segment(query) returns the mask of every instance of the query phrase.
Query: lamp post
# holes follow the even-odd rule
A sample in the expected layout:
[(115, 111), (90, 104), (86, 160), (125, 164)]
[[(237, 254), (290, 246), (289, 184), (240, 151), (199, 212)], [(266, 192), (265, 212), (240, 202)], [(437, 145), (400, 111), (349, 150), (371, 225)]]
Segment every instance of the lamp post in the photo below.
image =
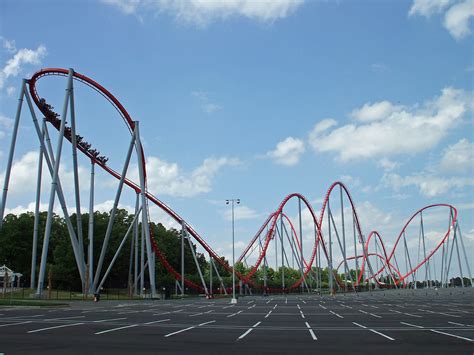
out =
[(240, 199), (227, 199), (225, 204), (231, 204), (232, 208), (232, 289), (233, 295), (232, 297), (231, 304), (236, 304), (237, 302), (236, 296), (235, 293), (235, 245), (234, 241), (235, 237), (234, 224), (234, 204), (240, 204)]

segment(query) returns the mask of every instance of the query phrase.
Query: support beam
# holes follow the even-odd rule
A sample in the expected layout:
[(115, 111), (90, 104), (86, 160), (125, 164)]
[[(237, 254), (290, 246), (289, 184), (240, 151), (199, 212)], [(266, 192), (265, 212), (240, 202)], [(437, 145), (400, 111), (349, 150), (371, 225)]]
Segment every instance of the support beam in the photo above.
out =
[(149, 273), (150, 285), (152, 298), (156, 298), (155, 273), (155, 259), (151, 244), (151, 239), (149, 223), (148, 206), (148, 202), (146, 194), (146, 187), (145, 164), (143, 152), (140, 138), (139, 127), (139, 122), (135, 120), (135, 131), (134, 129), (135, 144), (138, 160), (138, 166), (140, 182), (140, 190), (142, 210), (142, 228), (144, 232), (146, 246), (147, 256), (149, 263), (149, 268), (148, 266)]
[(9, 184), (12, 166), (13, 162), (13, 158), (16, 145), (16, 142), (19, 124), (24, 96), (26, 91), (26, 79), (23, 79), (20, 91), (18, 102), (17, 110), (15, 118), (10, 146), (9, 154), (5, 173), (2, 196), (2, 200), (0, 202), (0, 230), (2, 229), (3, 223), (4, 214), (6, 203)]
[(93, 253), (94, 249), (94, 196), (95, 174), (95, 164), (93, 160), (91, 160), (90, 185), (89, 211), (88, 237), (89, 241), (88, 257), (89, 275), (89, 284), (90, 292), (93, 293), (94, 291), (93, 283), (94, 277), (94, 257)]
[(37, 245), (39, 229), (40, 212), (41, 190), (42, 175), (43, 163), (43, 150), (45, 127), (46, 123), (43, 120), (42, 133), (42, 140), (43, 144), (40, 144), (39, 151), (37, 179), (36, 191), (35, 210), (33, 237), (32, 250), (31, 272), (30, 287), (33, 290), (35, 286), (36, 275), (37, 253)]
[(99, 292), (98, 284), (101, 273), (104, 260), (113, 226), (118, 205), (123, 187), (131, 156), (135, 141), (135, 135), (132, 135), (122, 172), (111, 212), (107, 228), (102, 247), (93, 283), (95, 292)]
[[(70, 68), (68, 76), (68, 81), (61, 119), (59, 134), (55, 157), (55, 162), (53, 170), (53, 174), (49, 201), (47, 218), (43, 244), (37, 291), (38, 296), (42, 296), (44, 278), (45, 274), (47, 257), (53, 217), (53, 212), (56, 193), (59, 177), (59, 169), (62, 150), (62, 145), (64, 137), (65, 126), (67, 114), (69, 98), (72, 88), (73, 72)], [(84, 283), (84, 275), (81, 275), (82, 282)]]

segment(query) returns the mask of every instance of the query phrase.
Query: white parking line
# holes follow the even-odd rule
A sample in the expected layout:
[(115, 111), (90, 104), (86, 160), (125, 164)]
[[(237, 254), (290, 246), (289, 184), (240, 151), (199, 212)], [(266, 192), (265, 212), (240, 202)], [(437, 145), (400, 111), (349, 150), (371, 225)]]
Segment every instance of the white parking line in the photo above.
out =
[(241, 340), (242, 339), (246, 336), (262, 322), (258, 322), (255, 324), (240, 336), (239, 337), (237, 340)]
[(204, 313), (200, 312), (195, 314), (189, 315), (189, 317), (193, 317), (198, 316), (203, 314)]
[(272, 312), (272, 310), (270, 310), (265, 317), (266, 318), (268, 318)]
[(321, 305), (320, 303), (319, 306), (324, 309), (328, 309), (326, 307)]
[(274, 309), (276, 309), (278, 304), (275, 304), (273, 308)]
[(193, 326), (183, 329), (180, 330), (175, 332), (170, 333), (164, 336), (165, 337), (169, 337), (174, 335), (177, 334), (190, 330), (196, 327), (194, 326)]
[(301, 317), (304, 319), (305, 319), (305, 317), (302, 311), (300, 310)]
[(257, 306), (255, 304), (251, 306), (246, 309), (251, 309)]
[(344, 304), (341, 304), (341, 306), (347, 308), (351, 309), (353, 308)]
[(285, 304), (287, 304), (288, 299), (286, 297), (285, 300)]
[(463, 324), (459, 323), (453, 322), (448, 321), (448, 323), (455, 325), (462, 326), (472, 327), (472, 325)]
[(241, 310), (237, 312), (229, 315), (226, 317), (232, 317), (241, 313), (243, 311)]
[(388, 336), (384, 334), (373, 329), (368, 329), (372, 332), (382, 336), (392, 341), (396, 340), (395, 339)]
[(214, 312), (214, 310), (211, 310), (204, 312), (204, 314), (208, 314)]
[(134, 313), (138, 313), (141, 311), (126, 311), (124, 312), (120, 312), (117, 314), (129, 314)]
[(115, 328), (110, 329), (94, 333), (96, 334), (94, 335), (98, 335), (115, 331), (119, 331), (118, 330), (130, 328), (138, 326), (138, 324), (134, 324), (132, 325), (126, 326)]
[(368, 312), (361, 310), (357, 310), (360, 312), (366, 314), (368, 314)]
[(4, 324), (0, 325), (0, 327), (12, 326), (19, 325), (23, 324), (32, 323), (32, 321), (26, 321), (22, 322), (12, 323)]
[(365, 329), (366, 329), (374, 333), (384, 337), (392, 341), (396, 340), (395, 339), (390, 337), (387, 335), (377, 331), (373, 329), (370, 329), (365, 326), (362, 325), (355, 322), (352, 322), (353, 324)]
[(317, 338), (314, 333), (313, 331), (307, 322), (305, 322), (306, 325), (311, 336), (312, 336), (313, 340), (317, 340)]
[(198, 326), (202, 326), (212, 323), (216, 322), (216, 320), (212, 320), (212, 321), (205, 322), (198, 325)]
[(252, 300), (248, 302), (246, 303), (249, 304), (254, 302), (256, 301)]
[(331, 313), (336, 316), (340, 318), (344, 318), (344, 317), (332, 311), (328, 311)]
[(306, 300), (305, 302), (302, 298), (301, 301), (305, 304), (306, 304)]
[(44, 319), (44, 321), (50, 321), (61, 320), (74, 319), (81, 318), (85, 318), (85, 316), (72, 316), (70, 317), (62, 317), (58, 318)]
[(54, 329), (66, 327), (70, 327), (75, 326), (82, 325), (85, 323), (75, 323), (73, 324), (67, 324), (58, 326), (43, 328), (30, 331), (26, 332), (28, 333), (32, 333), (44, 331)]
[(221, 309), (225, 309), (236, 306), (234, 305), (228, 305), (230, 306), (226, 306)]
[(106, 319), (93, 321), (94, 323), (98, 323), (110, 321), (123, 320), (128, 319), (126, 318), (114, 318), (112, 319)]
[(169, 319), (165, 319), (161, 320), (158, 320), (145, 323), (143, 324), (148, 325), (149, 325), (157, 323), (165, 322), (171, 320)]
[(443, 332), (432, 329), (430, 329), (430, 331), (441, 334), (457, 338), (469, 341), (469, 342), (473, 342), (474, 340), (474, 339), (472, 339), (455, 335), (453, 334)]
[(299, 305), (300, 304), (297, 304), (297, 308), (300, 309), (301, 309)]
[(413, 327), (423, 329), (425, 328), (422, 326), (420, 326), (404, 322), (399, 322), (402, 324)]
[(377, 318), (381, 318), (383, 317), (372, 313), (368, 313), (372, 316)]

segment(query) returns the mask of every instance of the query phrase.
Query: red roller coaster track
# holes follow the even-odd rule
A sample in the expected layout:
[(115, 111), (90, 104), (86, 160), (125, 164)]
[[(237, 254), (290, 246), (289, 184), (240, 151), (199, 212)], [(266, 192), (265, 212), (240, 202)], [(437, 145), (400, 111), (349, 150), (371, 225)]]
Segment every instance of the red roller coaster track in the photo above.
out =
[[(291, 194), (285, 197), (276, 211), (269, 216), (238, 259), (239, 262), (243, 260), (267, 227), (267, 231), (259, 254), (255, 263), (246, 275), (236, 272), (236, 276), (247, 284), (253, 284), (252, 278), (260, 266), (267, 253), (268, 246), (275, 237), (277, 222), (280, 216), (284, 217), (290, 226), (292, 236), (295, 240), (295, 244), (302, 255), (302, 249), (291, 221), (283, 212), (285, 206), (291, 199), (297, 199), (305, 205), (311, 216), (315, 229), (314, 241), (309, 260), (303, 259), (303, 267), (304, 271), (300, 279), (288, 288), (293, 289), (301, 285), (311, 271), (320, 245), (327, 260), (329, 257), (327, 245), (323, 237), (324, 216), (328, 209), (330, 197), (336, 187), (340, 188), (341, 196), (343, 192), (349, 202), (358, 237), (358, 241), (363, 247), (363, 255), (348, 256), (345, 261), (358, 259), (362, 259), (362, 270), (356, 282), (356, 286), (363, 282), (363, 272), (369, 257), (374, 256), (382, 260), (383, 266), (369, 277), (379, 283), (376, 277), (386, 269), (396, 284), (400, 286), (406, 285), (406, 278), (411, 275), (429, 260), (448, 238), (452, 229), (456, 225), (457, 211), (453, 206), (446, 204), (430, 205), (419, 210), (410, 218), (401, 231), (390, 253), (386, 251), (382, 238), (377, 231), (372, 231), (364, 244), (362, 230), (353, 200), (346, 186), (340, 182), (334, 182), (327, 191), (318, 219), (311, 205), (303, 195), (296, 193)], [(399, 242), (410, 223), (425, 210), (436, 207), (444, 207), (449, 208), (452, 215), (451, 223), (444, 237), (428, 255), (423, 260), (403, 275), (394, 265), (393, 259)], [(222, 259), (217, 254), (189, 224), (166, 204), (147, 191), (146, 195), (149, 201), (156, 205), (179, 224), (185, 224), (189, 233), (206, 251), (215, 260), (227, 270), (232, 273), (231, 267)], [(112, 104), (122, 117), (132, 133), (134, 129), (135, 122), (120, 102), (105, 88), (95, 81), (84, 75), (74, 72), (73, 78), (89, 86), (101, 94)], [(70, 70), (59, 68), (49, 68), (41, 70), (34, 74), (28, 82), (30, 93), (36, 105), (45, 116), (51, 113), (45, 106), (45, 102), (38, 93), (36, 85), (39, 79), (49, 76), (67, 76)], [(152, 237), (153, 250), (168, 272), (172, 274), (178, 281), (182, 276), (170, 265), (155, 239)], [(79, 150), (108, 173), (118, 179), (122, 178), (120, 174), (94, 155), (87, 149), (78, 145)], [(378, 239), (382, 247), (383, 255), (369, 251), (369, 244), (373, 237)], [(126, 178), (124, 183), (138, 193), (140, 192), (140, 186)], [(202, 287), (186, 279), (185, 283), (189, 286), (202, 291)], [(146, 161), (142, 159), (144, 172), (146, 178)], [(141, 152), (143, 159), (145, 156), (142, 146)], [(343, 264), (344, 260), (338, 265), (337, 270)], [(340, 281), (336, 276), (336, 280), (340, 285)], [(51, 122), (57, 129), (58, 125)]]

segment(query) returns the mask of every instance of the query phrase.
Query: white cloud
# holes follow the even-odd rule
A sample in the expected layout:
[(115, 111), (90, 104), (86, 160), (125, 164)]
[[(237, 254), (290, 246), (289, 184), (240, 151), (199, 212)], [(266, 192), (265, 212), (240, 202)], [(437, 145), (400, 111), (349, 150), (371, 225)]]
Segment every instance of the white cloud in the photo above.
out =
[(270, 23), (286, 17), (295, 11), (303, 4), (303, 0), (262, 0), (258, 1), (250, 0), (232, 0), (220, 1), (196, 0), (101, 0), (105, 3), (116, 7), (125, 14), (133, 14), (138, 15), (142, 13), (150, 12), (158, 15), (165, 13), (174, 17), (177, 22), (204, 27), (214, 21), (235, 17), (243, 17), (267, 23)]
[(7, 95), (11, 97), (16, 92), (16, 88), (13, 86), (9, 86), (7, 89)]
[(301, 156), (305, 151), (304, 144), (302, 140), (291, 137), (287, 137), (286, 139), (278, 143), (275, 150), (267, 152), (267, 157), (271, 158), (278, 164), (288, 166), (292, 166), (296, 165), (299, 161)]
[(5, 66), (0, 70), (0, 89), (4, 87), (6, 80), (10, 77), (14, 77), (18, 76), (22, 69), (22, 66), (25, 64), (40, 65), (42, 59), (46, 56), (47, 52), (46, 47), (41, 45), (35, 50), (25, 48), (21, 49), (17, 52), (7, 61)]
[(409, 16), (418, 15), (426, 17), (430, 17), (435, 14), (444, 13), (443, 25), (455, 39), (459, 40), (472, 33), (469, 27), (470, 20), (474, 15), (474, 0), (464, 0), (460, 1), (452, 0), (414, 0), (413, 4), (409, 12)]
[[(315, 151), (321, 153), (336, 153), (338, 159), (344, 162), (355, 159), (365, 159), (382, 157), (386, 158), (390, 156), (404, 154), (413, 154), (428, 150), (437, 145), (442, 138), (458, 123), (470, 108), (470, 97), (465, 91), (449, 87), (442, 90), (441, 95), (423, 105), (415, 105), (410, 108), (391, 104), (375, 106), (376, 104), (365, 105), (361, 108), (353, 111), (358, 118), (365, 118), (369, 122), (353, 123), (329, 130), (337, 123), (333, 120), (324, 120), (315, 125), (309, 136), (309, 142)], [(374, 122), (369, 119), (374, 119), (376, 110), (382, 114), (382, 118)], [(372, 109), (375, 107), (382, 107), (382, 109)]]
[(15, 53), (17, 49), (16, 48), (15, 41), (13, 40), (9, 40), (5, 38), (0, 36), (1, 41), (2, 39), (3, 44), (3, 48), (6, 49), (7, 52), (11, 53)]
[(398, 163), (386, 158), (383, 158), (378, 161), (378, 166), (379, 166), (386, 171), (391, 171), (399, 167), (401, 165)]
[(397, 191), (405, 187), (413, 186), (419, 189), (420, 194), (426, 197), (436, 197), (447, 193), (457, 189), (461, 189), (467, 186), (474, 186), (474, 178), (458, 177), (445, 178), (434, 175), (433, 174), (423, 173), (403, 177), (397, 174), (389, 173), (383, 176), (382, 181), (383, 185), (391, 188)]
[[(183, 173), (177, 164), (168, 162), (152, 156), (147, 158), (148, 188), (153, 194), (160, 195), (164, 195), (182, 197), (192, 197), (202, 193), (206, 193), (212, 190), (212, 183), (214, 178), (221, 169), (226, 166), (235, 166), (240, 164), (239, 160), (235, 158), (229, 158), (225, 157), (217, 158), (208, 158), (204, 160), (202, 164), (189, 173)], [(136, 176), (132, 181), (139, 181)]]
[(474, 16), (474, 0), (467, 0), (465, 1), (454, 5), (446, 12), (444, 20), (444, 25), (448, 30), (452, 36), (458, 40), (472, 33), (469, 27), (469, 23), (470, 19)]
[(409, 12), (409, 16), (418, 15), (428, 17), (435, 14), (442, 12), (447, 6), (451, 4), (453, 0), (414, 0)]
[(462, 172), (474, 169), (474, 143), (470, 142), (467, 139), (463, 138), (453, 145), (450, 145), (443, 153), (440, 164), (441, 169), (445, 171), (458, 172)]
[(212, 102), (209, 98), (209, 93), (202, 91), (195, 91), (190, 94), (198, 100), (201, 108), (205, 113), (210, 114), (211, 114), (222, 109), (222, 107), (221, 106), (217, 104)]
[(373, 104), (367, 103), (361, 108), (356, 109), (352, 111), (351, 116), (357, 120), (363, 122), (367, 122), (378, 121), (383, 120), (389, 118), (392, 114), (402, 110), (401, 106), (394, 105), (388, 101), (381, 101)]
[[(240, 205), (236, 205), (234, 208), (234, 219), (237, 220), (243, 220), (254, 219), (260, 217), (261, 215), (254, 210), (246, 206)], [(230, 221), (232, 220), (232, 212), (231, 208), (227, 208), (223, 213), (223, 216), (225, 220)]]

